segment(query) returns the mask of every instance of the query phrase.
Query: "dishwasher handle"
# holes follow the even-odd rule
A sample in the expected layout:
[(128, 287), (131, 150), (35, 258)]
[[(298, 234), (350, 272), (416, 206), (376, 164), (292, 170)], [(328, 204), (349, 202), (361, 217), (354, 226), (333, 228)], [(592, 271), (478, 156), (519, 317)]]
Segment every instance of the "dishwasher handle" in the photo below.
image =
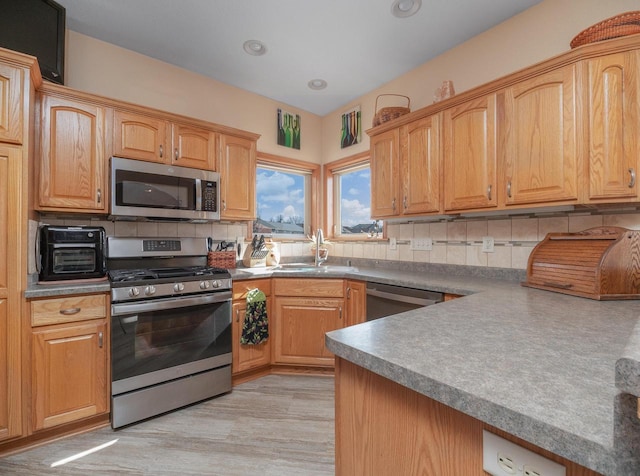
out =
[(376, 290), (377, 289), (368, 288), (366, 292), (369, 295), (386, 299), (399, 302), (414, 304), (420, 306), (425, 306), (434, 305), (440, 301), (430, 299), (418, 298), (419, 297), (408, 296), (392, 293)]

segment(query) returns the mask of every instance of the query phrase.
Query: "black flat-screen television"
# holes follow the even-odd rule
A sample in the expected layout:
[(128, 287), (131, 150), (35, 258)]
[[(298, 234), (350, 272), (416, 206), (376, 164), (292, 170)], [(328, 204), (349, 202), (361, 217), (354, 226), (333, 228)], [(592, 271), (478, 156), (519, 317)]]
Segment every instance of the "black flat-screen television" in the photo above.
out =
[(64, 85), (65, 26), (66, 14), (65, 8), (52, 0), (0, 0), (0, 46), (5, 48), (24, 53), (37, 57), (43, 78)]

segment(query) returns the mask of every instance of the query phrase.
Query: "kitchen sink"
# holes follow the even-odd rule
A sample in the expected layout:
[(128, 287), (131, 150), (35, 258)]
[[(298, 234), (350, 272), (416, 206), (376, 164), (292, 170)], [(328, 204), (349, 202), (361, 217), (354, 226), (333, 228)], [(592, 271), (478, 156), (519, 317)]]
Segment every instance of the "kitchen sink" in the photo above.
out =
[(274, 271), (282, 270), (288, 272), (305, 272), (312, 273), (333, 272), (337, 273), (346, 272), (354, 272), (358, 269), (352, 266), (330, 265), (326, 265), (316, 266), (311, 263), (285, 263), (279, 265), (274, 268)]

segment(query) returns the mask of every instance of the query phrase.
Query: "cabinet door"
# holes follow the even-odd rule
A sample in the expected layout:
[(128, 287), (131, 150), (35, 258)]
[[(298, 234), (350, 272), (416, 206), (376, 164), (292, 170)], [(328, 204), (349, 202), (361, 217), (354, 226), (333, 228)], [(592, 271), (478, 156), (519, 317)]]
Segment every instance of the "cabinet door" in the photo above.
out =
[(494, 93), (445, 110), (444, 116), (444, 206), (446, 211), (492, 208), (497, 206), (497, 192), (496, 187), (497, 179), (496, 164), (497, 160), (496, 143), (496, 99)]
[(346, 326), (349, 326), (361, 323), (366, 321), (366, 283), (361, 281), (346, 280), (346, 285)]
[(370, 148), (371, 156), (370, 160), (371, 174), (371, 217), (376, 218), (392, 217), (401, 214), (399, 199), (400, 168), (399, 163), (399, 129), (393, 129), (370, 138)]
[(564, 202), (577, 199), (577, 181), (576, 118), (575, 83), (575, 66), (571, 65), (520, 83), (506, 90), (504, 94), (504, 111), (501, 115), (504, 119), (504, 179), (505, 203), (509, 205), (535, 203)]
[(33, 331), (32, 347), (33, 369), (33, 420), (34, 430), (44, 429), (103, 413), (108, 411), (108, 356), (107, 347), (109, 342), (105, 320), (100, 320), (76, 325), (38, 329)]
[(0, 142), (22, 143), (23, 120), (22, 97), (22, 92), (23, 70), (6, 65), (0, 63)]
[(634, 51), (600, 57), (587, 61), (588, 95), (588, 117), (589, 123), (588, 146), (589, 168), (588, 199), (635, 198), (639, 195), (636, 177), (638, 162), (640, 155), (640, 141), (637, 136), (640, 125), (640, 105), (638, 94), (640, 87), (640, 52)]
[[(240, 340), (246, 309), (246, 301), (238, 301), (233, 304), (233, 312), (232, 335), (233, 340), (232, 351), (232, 372), (235, 373), (270, 365), (271, 359), (271, 343), (272, 339), (271, 330), (271, 326), (269, 323), (269, 339), (262, 343), (255, 345), (240, 344)], [(271, 311), (271, 298), (267, 298), (267, 315), (270, 321), (273, 317)]]
[(231, 219), (250, 220), (255, 218), (256, 201), (255, 196), (256, 174), (256, 145), (255, 141), (222, 134), (219, 138), (220, 147), (218, 167), (221, 177), (221, 202), (222, 207), (221, 214), (221, 219)]
[(167, 132), (168, 124), (165, 120), (123, 111), (114, 111), (113, 147), (115, 156), (163, 163), (171, 161), (171, 145), (167, 141), (170, 137)]
[(401, 129), (401, 156), (402, 160), (401, 179), (403, 185), (402, 214), (414, 214), (436, 212), (440, 211), (440, 174), (441, 160), (440, 137), (440, 116), (431, 116), (409, 124)]
[(274, 363), (309, 365), (334, 366), (334, 355), (325, 348), (325, 333), (343, 327), (343, 312), (344, 300), (327, 298), (276, 297), (275, 301), (274, 344)]
[(172, 162), (176, 165), (196, 168), (215, 171), (216, 165), (215, 156), (216, 134), (211, 131), (186, 125), (177, 124), (173, 124), (172, 128), (173, 132), (173, 149)]
[(0, 145), (0, 441), (22, 435), (21, 377), (22, 373), (21, 346), (21, 325), (22, 321), (21, 306), (21, 261), (18, 255), (22, 215), (16, 203), (20, 204), (22, 173), (22, 151), (20, 147)]
[(40, 143), (39, 204), (41, 209), (55, 209), (106, 212), (103, 194), (106, 189), (104, 183), (106, 110), (102, 107), (52, 96), (43, 95), (41, 103), (41, 139)]

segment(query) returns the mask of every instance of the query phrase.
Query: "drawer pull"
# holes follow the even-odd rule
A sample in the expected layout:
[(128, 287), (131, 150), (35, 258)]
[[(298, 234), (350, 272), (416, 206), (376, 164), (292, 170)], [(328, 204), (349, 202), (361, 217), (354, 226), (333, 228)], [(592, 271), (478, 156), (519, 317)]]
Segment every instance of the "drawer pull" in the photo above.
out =
[(510, 179), (507, 184), (507, 196), (508, 198), (512, 198), (512, 185)]
[(573, 284), (567, 283), (561, 283), (549, 282), (545, 281), (544, 283), (543, 281), (543, 285), (550, 287), (552, 287), (562, 289), (569, 289), (573, 287)]
[(239, 323), (239, 309), (240, 308), (236, 309), (236, 322)]
[(629, 188), (633, 188), (635, 186), (636, 180), (636, 173), (634, 168), (629, 168), (628, 170), (630, 174), (630, 181), (628, 185)]
[(98, 335), (98, 342), (99, 348), (103, 348), (103, 333), (101, 330)]
[(59, 312), (60, 314), (65, 315), (74, 315), (80, 312), (81, 310), (80, 306), (75, 308), (63, 309), (62, 308)]
[(179, 158), (179, 152), (178, 148), (175, 148), (174, 150), (174, 154), (175, 160), (178, 160)]
[(159, 157), (162, 158), (163, 158), (163, 146), (164, 145), (160, 144), (159, 149)]
[(342, 312), (343, 314), (342, 306), (339, 306), (339, 319), (342, 319)]
[(490, 202), (492, 198), (492, 186), (490, 183), (487, 188), (487, 198)]

